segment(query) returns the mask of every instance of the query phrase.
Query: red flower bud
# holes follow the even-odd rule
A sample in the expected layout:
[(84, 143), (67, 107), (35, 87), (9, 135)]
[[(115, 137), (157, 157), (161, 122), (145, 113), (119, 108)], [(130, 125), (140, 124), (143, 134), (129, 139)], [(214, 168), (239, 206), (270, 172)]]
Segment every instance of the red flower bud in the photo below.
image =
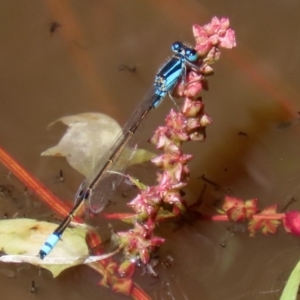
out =
[(287, 232), (289, 232), (295, 235), (300, 236), (300, 212), (298, 211), (291, 211), (285, 214), (284, 222), (284, 226)]

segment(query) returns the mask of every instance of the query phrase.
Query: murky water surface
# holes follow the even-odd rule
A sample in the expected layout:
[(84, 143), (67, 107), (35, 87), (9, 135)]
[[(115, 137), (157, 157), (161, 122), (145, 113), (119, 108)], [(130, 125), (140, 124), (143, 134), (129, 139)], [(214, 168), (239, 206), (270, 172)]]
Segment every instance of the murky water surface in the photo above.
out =
[[(0, 6), (1, 25), (0, 30), (0, 95), (1, 99), (0, 120), (0, 145), (61, 199), (71, 199), (83, 177), (68, 166), (64, 159), (40, 157), (40, 153), (57, 142), (64, 132), (63, 125), (47, 131), (47, 125), (62, 116), (87, 112), (102, 112), (108, 114), (123, 124), (152, 83), (155, 72), (170, 54), (170, 44), (177, 40), (193, 42), (191, 27), (193, 23), (206, 24), (214, 15), (229, 17), (237, 38), (238, 47), (232, 51), (222, 51), (221, 60), (215, 65), (215, 75), (209, 79), (210, 91), (203, 94), (207, 112), (215, 121), (207, 130), (208, 137), (206, 143), (189, 145), (186, 150), (196, 156), (191, 164), (192, 178), (186, 193), (189, 202), (198, 199), (205, 183), (200, 177), (204, 175), (219, 185), (219, 190), (209, 183), (202, 198), (208, 208), (226, 193), (243, 199), (258, 198), (261, 207), (278, 202), (281, 209), (294, 198), (288, 209), (300, 209), (300, 124), (299, 120), (300, 102), (299, 96), (300, 42), (300, 2), (296, 0), (250, 1), (211, 1), (202, 0), (152, 1), (122, 0), (52, 1), (1, 1)], [(167, 237), (168, 241), (161, 249), (161, 259), (173, 258), (170, 268), (157, 267), (159, 279), (137, 274), (135, 280), (153, 299), (204, 299), (208, 300), (231, 299), (278, 299), (286, 280), (299, 258), (300, 240), (281, 231), (274, 236), (250, 238), (244, 227), (227, 223), (197, 222), (176, 227), (173, 223), (160, 228), (157, 234)], [(48, 272), (29, 265), (8, 265), (0, 264), (0, 286), (3, 299), (127, 299), (95, 284), (101, 279), (93, 270), (83, 266), (67, 270), (54, 280)], [(46, 220), (57, 220), (49, 208), (32, 195), (24, 192), (22, 184), (14, 178), (8, 178), (5, 168), (1, 167), (1, 218), (26, 216)], [(152, 130), (163, 121), (164, 116), (173, 104), (167, 100), (148, 117), (146, 134), (150, 137)], [(136, 168), (143, 179), (149, 172), (145, 165)], [(125, 207), (125, 203), (118, 203), (107, 211), (119, 211)], [(64, 171), (65, 182), (58, 182), (57, 178), (60, 169)], [(107, 223), (103, 219), (91, 221), (106, 229)], [(33, 279), (37, 287), (36, 294), (29, 293)], [(117, 231), (123, 225), (114, 221)], [(137, 70), (132, 73), (124, 65)]]

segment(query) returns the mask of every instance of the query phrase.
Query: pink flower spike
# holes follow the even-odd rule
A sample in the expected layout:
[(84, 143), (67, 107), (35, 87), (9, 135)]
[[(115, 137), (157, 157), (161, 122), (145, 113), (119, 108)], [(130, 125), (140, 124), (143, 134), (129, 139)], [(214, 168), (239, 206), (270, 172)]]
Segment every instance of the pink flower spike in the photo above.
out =
[(206, 126), (211, 124), (212, 123), (212, 119), (207, 115), (205, 114), (201, 117), (200, 122), (200, 123), (202, 127), (206, 127)]
[[(169, 191), (164, 197), (164, 202), (167, 203), (179, 206), (180, 207), (182, 206), (181, 202), (180, 199), (181, 201), (180, 193), (177, 191)], [(176, 204), (178, 203), (179, 205)]]
[(221, 20), (217, 17), (216, 16), (212, 18), (211, 22), (203, 26), (209, 36), (211, 36), (215, 34), (221, 35), (225, 34), (226, 30), (228, 29), (230, 25), (229, 20), (228, 18), (221, 18)]
[(205, 141), (206, 137), (205, 131), (203, 132), (199, 132), (197, 131), (190, 134), (190, 140), (192, 141), (196, 141), (200, 142)]
[(199, 114), (201, 110), (204, 106), (203, 101), (202, 103), (201, 98), (198, 100), (194, 100), (190, 98), (187, 97), (184, 102), (182, 109), (182, 112), (185, 117), (195, 117)]
[(160, 167), (162, 167), (164, 163), (164, 155), (159, 155), (161, 156), (157, 156), (151, 159), (151, 161), (154, 165), (155, 163), (155, 166)]
[(120, 265), (118, 269), (118, 273), (120, 277), (132, 277), (134, 273), (135, 269), (135, 264), (129, 260), (124, 260)]
[(218, 17), (214, 16), (211, 21), (211, 22), (203, 26), (203, 27), (205, 30), (208, 36), (211, 36), (218, 33), (221, 27), (220, 25), (220, 21)]
[[(193, 156), (184, 153), (182, 147), (186, 141), (203, 141), (206, 137), (205, 127), (212, 122), (210, 118), (205, 112), (200, 92), (208, 90), (208, 83), (207, 76), (213, 73), (212, 65), (220, 58), (220, 47), (231, 48), (235, 46), (235, 32), (230, 28), (229, 19), (213, 17), (210, 23), (204, 26), (194, 25), (193, 32), (196, 42), (195, 48), (199, 56), (193, 65), (189, 64), (179, 82), (175, 87), (173, 96), (177, 98), (184, 98), (184, 104), (178, 109), (172, 109), (165, 119), (164, 125), (157, 128), (150, 140), (161, 153), (151, 160), (159, 169), (156, 174), (157, 185), (147, 186), (132, 178), (131, 181), (136, 184), (140, 192), (127, 204), (133, 212), (132, 214), (114, 214), (110, 217), (117, 217), (130, 224), (132, 229), (117, 233), (126, 260), (120, 267), (116, 266), (113, 271), (122, 280), (121, 276), (132, 276), (136, 265), (144, 265), (151, 273), (156, 274), (152, 267), (152, 253), (164, 243), (165, 239), (154, 236), (154, 231), (162, 221), (182, 215), (191, 207), (186, 201), (182, 190), (187, 184), (190, 177), (189, 162)], [(245, 201), (236, 198), (226, 197), (222, 213), (222, 220), (239, 222), (245, 220), (252, 222), (249, 227), (253, 234), (260, 229), (264, 234), (275, 233), (277, 228), (285, 214), (281, 214), (280, 222), (276, 213), (276, 207), (267, 208), (259, 220), (254, 220), (257, 215), (257, 199), (252, 199)], [(114, 278), (107, 280), (106, 286), (112, 286)], [(181, 55), (185, 55), (185, 50), (183, 46)]]
[(223, 30), (225, 32), (228, 28), (229, 30), (230, 23), (228, 18), (226, 18), (222, 17), (220, 21), (220, 27), (219, 32), (221, 35)]
[[(196, 40), (196, 44), (195, 48), (200, 56), (207, 54), (215, 46), (216, 48), (221, 47), (230, 49), (236, 46), (235, 32), (230, 28), (229, 19), (227, 18), (221, 18), (213, 17), (211, 22), (207, 24), (202, 27), (198, 25), (193, 25), (193, 32)], [(217, 61), (220, 55), (213, 55), (213, 61)], [(211, 61), (211, 54), (209, 54), (208, 57)]]
[(166, 135), (168, 131), (168, 128), (164, 126), (160, 126), (154, 133), (151, 139), (150, 140), (151, 143), (155, 145), (158, 149), (163, 148), (166, 142), (166, 139), (168, 139)]
[(164, 240), (166, 239), (162, 238), (156, 236), (154, 236), (151, 238), (151, 242), (152, 246), (156, 247), (161, 245), (166, 241)]
[(197, 39), (198, 38), (208, 38), (208, 36), (206, 30), (201, 26), (197, 24), (194, 24), (192, 28), (194, 37)]
[(211, 64), (219, 60), (220, 56), (220, 50), (216, 47), (212, 47), (212, 48), (207, 55), (206, 59), (204, 60), (209, 64)]
[(187, 127), (189, 131), (190, 131), (197, 128), (201, 127), (200, 120), (199, 118), (189, 118), (188, 121)]
[(207, 53), (208, 53), (212, 46), (211, 42), (204, 28), (196, 24), (194, 25), (193, 26), (193, 32), (196, 42), (196, 44), (195, 48), (199, 56), (203, 56)]
[(194, 97), (199, 94), (202, 90), (202, 84), (201, 80), (203, 79), (203, 75), (201, 73), (200, 75), (194, 71), (190, 71), (187, 76), (187, 80), (184, 91), (184, 96), (189, 97)]
[(162, 167), (165, 169), (174, 168), (172, 167), (176, 164), (186, 164), (192, 157), (192, 155), (186, 154), (182, 154), (182, 152), (177, 152), (175, 153), (169, 153), (163, 154), (152, 159), (151, 161), (157, 166)]
[(172, 109), (170, 113), (167, 115), (165, 119), (166, 127), (169, 127), (170, 129), (177, 130), (184, 130), (186, 122), (186, 118), (180, 113), (176, 112)]
[(210, 66), (204, 63), (200, 70), (200, 72), (204, 75), (212, 75), (214, 72), (213, 68)]
[(234, 207), (243, 207), (244, 205), (244, 201), (240, 199), (228, 196), (225, 196), (224, 202), (222, 207), (225, 212), (231, 208)]
[(222, 207), (228, 217), (231, 221), (237, 222), (245, 220), (245, 219), (247, 216), (247, 210), (246, 210), (244, 201), (240, 199), (232, 197), (226, 196), (224, 200), (224, 203)]
[(291, 211), (285, 214), (284, 222), (284, 226), (287, 232), (291, 233), (297, 236), (300, 236), (300, 212), (298, 211)]
[(228, 29), (225, 34), (224, 36), (219, 38), (220, 42), (220, 46), (224, 48), (231, 49), (237, 46), (236, 45), (235, 33), (232, 29)]

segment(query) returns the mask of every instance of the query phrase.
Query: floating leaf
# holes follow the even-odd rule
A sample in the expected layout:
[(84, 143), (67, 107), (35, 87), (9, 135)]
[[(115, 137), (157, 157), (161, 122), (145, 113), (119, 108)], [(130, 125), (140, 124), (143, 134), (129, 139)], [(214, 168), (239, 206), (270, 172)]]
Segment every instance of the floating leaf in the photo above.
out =
[[(111, 146), (121, 131), (121, 128), (115, 120), (105, 114), (99, 113), (82, 113), (82, 114), (67, 116), (61, 118), (51, 123), (49, 126), (50, 127), (59, 122), (61, 122), (68, 126), (67, 131), (56, 146), (52, 147), (41, 153), (42, 156), (60, 156), (65, 157), (71, 166), (86, 177), (93, 169), (101, 158)], [(135, 153), (130, 162), (131, 165), (148, 161), (154, 157), (154, 154), (144, 149), (138, 149)], [(130, 149), (126, 149), (123, 151), (133, 151)]]
[[(44, 243), (47, 238), (54, 230), (57, 226), (57, 224), (39, 221), (31, 219), (13, 219), (9, 220), (0, 220), (0, 248), (5, 254), (14, 255), (20, 255), (32, 257), (33, 259), (31, 263), (45, 268), (52, 272), (53, 276), (55, 277), (65, 269), (75, 265), (82, 264), (84, 259), (89, 256), (88, 248), (85, 239), (86, 231), (83, 227), (71, 228), (67, 228), (64, 233), (63, 237), (49, 255), (49, 259), (57, 258), (58, 259), (64, 258), (67, 264), (53, 265), (45, 265), (43, 260), (37, 258), (38, 251)], [(67, 258), (76, 258), (77, 256), (78, 260), (74, 260), (72, 264)]]
[(121, 246), (109, 253), (95, 256), (89, 256), (89, 253), (85, 238), (86, 232), (85, 228), (81, 227), (73, 228), (67, 228), (64, 233), (63, 237), (47, 257), (42, 260), (37, 256), (38, 251), (48, 237), (58, 225), (56, 224), (29, 219), (12, 219), (10, 220), (0, 220), (0, 244), (1, 250), (4, 254), (0, 257), (0, 261), (10, 263), (28, 263), (40, 266), (47, 269), (52, 273), (55, 278), (58, 275), (64, 270), (70, 267), (81, 264), (88, 264), (111, 257), (121, 250)]
[(92, 170), (96, 163), (96, 160), (100, 158), (100, 154), (105, 152), (109, 149), (121, 130), (121, 128), (115, 120), (104, 114), (98, 113), (84, 113), (81, 114), (63, 117), (53, 122), (48, 126), (52, 126), (57, 123), (61, 122), (68, 126), (68, 129), (57, 145), (45, 151), (40, 155), (45, 156), (61, 156), (65, 157), (71, 166), (85, 176)]

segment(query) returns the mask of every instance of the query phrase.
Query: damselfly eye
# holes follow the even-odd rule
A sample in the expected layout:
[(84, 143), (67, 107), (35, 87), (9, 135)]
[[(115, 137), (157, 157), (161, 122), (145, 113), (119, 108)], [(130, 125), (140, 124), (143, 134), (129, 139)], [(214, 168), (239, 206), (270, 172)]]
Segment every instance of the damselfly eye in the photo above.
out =
[(195, 49), (189, 48), (187, 49), (186, 49), (185, 53), (186, 59), (192, 62), (196, 61), (198, 59), (198, 55)]
[(173, 52), (178, 53), (180, 53), (182, 51), (183, 45), (181, 42), (175, 42), (173, 43), (171, 48)]

